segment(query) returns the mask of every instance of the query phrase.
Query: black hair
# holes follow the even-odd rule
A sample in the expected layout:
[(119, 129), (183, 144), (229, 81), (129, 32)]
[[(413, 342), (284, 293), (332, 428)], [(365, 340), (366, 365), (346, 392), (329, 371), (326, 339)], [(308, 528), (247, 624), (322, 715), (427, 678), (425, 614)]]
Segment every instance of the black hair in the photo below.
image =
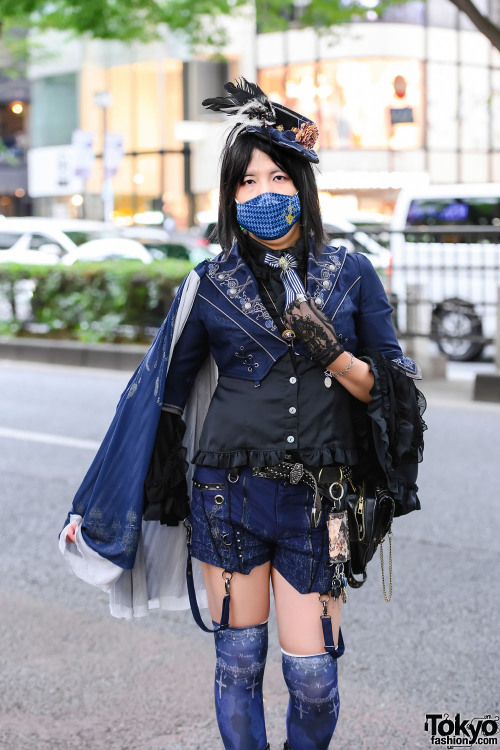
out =
[(235, 239), (244, 245), (245, 236), (236, 218), (235, 194), (243, 180), (254, 150), (258, 149), (268, 155), (278, 167), (287, 173), (298, 191), (301, 205), (301, 216), (300, 220), (303, 238), (312, 237), (317, 258), (320, 254), (325, 241), (315, 177), (311, 163), (304, 158), (275, 146), (271, 138), (267, 139), (255, 134), (242, 131), (233, 140), (231, 131), (221, 154), (221, 166), (218, 223), (216, 229), (219, 243), (227, 256)]

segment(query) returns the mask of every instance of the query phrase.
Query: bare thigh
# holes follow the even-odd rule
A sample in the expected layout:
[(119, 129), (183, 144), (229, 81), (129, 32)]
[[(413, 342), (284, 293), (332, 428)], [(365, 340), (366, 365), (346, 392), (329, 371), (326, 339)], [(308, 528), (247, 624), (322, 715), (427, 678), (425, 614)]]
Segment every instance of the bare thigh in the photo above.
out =
[[(276, 609), (279, 639), (282, 650), (295, 655), (310, 655), (324, 653), (324, 639), (322, 625), (320, 617), (323, 613), (323, 608), (320, 602), (318, 593), (302, 594), (297, 591), (277, 570), (273, 568), (271, 574)], [(329, 599), (328, 606), (328, 613), (332, 619), (332, 626), (335, 646), (337, 646), (341, 615), (341, 601)]]
[[(270, 575), (271, 563), (267, 562), (252, 569), (250, 573), (246, 575), (234, 571), (230, 586), (230, 609), (229, 624), (233, 627), (249, 627), (263, 623), (268, 619), (270, 606)], [(225, 586), (222, 574), (224, 569), (202, 562), (202, 570), (207, 593), (208, 604), (211, 616), (214, 621), (219, 622), (220, 618), (223, 598), (225, 594)]]

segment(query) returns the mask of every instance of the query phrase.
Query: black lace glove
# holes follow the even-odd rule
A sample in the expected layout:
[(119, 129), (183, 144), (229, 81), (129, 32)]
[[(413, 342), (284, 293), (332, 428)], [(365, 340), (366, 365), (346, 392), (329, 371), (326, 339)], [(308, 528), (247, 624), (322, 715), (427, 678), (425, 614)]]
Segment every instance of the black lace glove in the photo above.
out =
[(345, 350), (338, 341), (336, 333), (332, 323), (326, 315), (317, 308), (312, 300), (306, 300), (302, 297), (289, 304), (285, 312), (285, 318), (287, 323), (294, 332), (297, 338), (308, 350), (313, 360), (317, 362), (325, 369), (335, 361)]

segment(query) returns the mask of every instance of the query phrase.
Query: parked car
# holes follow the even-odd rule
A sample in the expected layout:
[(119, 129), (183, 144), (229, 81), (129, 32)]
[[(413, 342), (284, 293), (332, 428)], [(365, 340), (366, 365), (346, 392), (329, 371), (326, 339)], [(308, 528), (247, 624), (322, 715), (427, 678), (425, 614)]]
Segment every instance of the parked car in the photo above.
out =
[(351, 222), (341, 217), (335, 217), (334, 219), (323, 222), (324, 229), (330, 245), (339, 246), (341, 245), (346, 246), (349, 252), (358, 252), (368, 257), (377, 271), (387, 291), (390, 291), (391, 252), (380, 244), (378, 241), (371, 237), (365, 232), (360, 230)]
[(495, 337), (497, 324), (497, 296), (500, 285), (500, 184), (474, 184), (436, 185), (415, 189), (403, 189), (398, 196), (391, 225), (392, 279), (392, 292), (398, 296), (398, 327), (403, 333), (418, 328), (417, 332), (435, 339), (439, 348), (449, 359), (460, 361), (472, 359), (480, 355), (486, 343)]
[(188, 260), (195, 265), (202, 261), (209, 256), (214, 255), (208, 243), (200, 234), (196, 227), (189, 231), (177, 231), (169, 232), (159, 227), (141, 226), (137, 225), (122, 229), (122, 236), (132, 238), (140, 242), (150, 253), (154, 259), (161, 260), (168, 258), (178, 258)]
[(96, 239), (85, 243), (64, 255), (60, 262), (66, 265), (71, 265), (77, 262), (93, 262), (118, 259), (137, 260), (147, 264), (151, 263), (153, 259), (151, 255), (143, 245), (135, 240), (119, 237), (117, 238)]
[(0, 217), (0, 262), (12, 262), (24, 264), (35, 264), (52, 265), (60, 261), (66, 254), (74, 251), (79, 247), (84, 244), (97, 239), (107, 239), (120, 238), (120, 232), (111, 224), (102, 222), (83, 220), (61, 220), (42, 217), (34, 217), (12, 218)]

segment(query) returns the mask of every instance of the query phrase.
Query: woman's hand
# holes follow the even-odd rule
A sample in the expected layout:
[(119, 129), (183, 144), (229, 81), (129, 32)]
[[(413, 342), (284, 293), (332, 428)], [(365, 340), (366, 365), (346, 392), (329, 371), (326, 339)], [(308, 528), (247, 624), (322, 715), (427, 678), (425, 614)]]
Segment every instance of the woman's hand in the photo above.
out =
[(356, 358), (344, 349), (339, 342), (332, 322), (323, 312), (318, 309), (312, 300), (306, 300), (302, 294), (288, 306), (285, 313), (286, 322), (295, 333), (297, 338), (308, 350), (312, 359), (318, 363), (325, 371), (329, 371), (336, 380), (356, 398), (365, 403), (371, 402), (370, 391), (375, 381), (367, 363)]
[(73, 521), (69, 526), (66, 536), (66, 542), (71, 542), (75, 543), (75, 539), (76, 529), (78, 525), (78, 521)]
[(325, 369), (331, 365), (345, 350), (338, 341), (336, 332), (330, 319), (318, 309), (312, 300), (307, 301), (303, 295), (288, 305), (285, 314), (286, 322), (294, 332), (297, 338), (308, 350), (313, 360), (317, 362)]

